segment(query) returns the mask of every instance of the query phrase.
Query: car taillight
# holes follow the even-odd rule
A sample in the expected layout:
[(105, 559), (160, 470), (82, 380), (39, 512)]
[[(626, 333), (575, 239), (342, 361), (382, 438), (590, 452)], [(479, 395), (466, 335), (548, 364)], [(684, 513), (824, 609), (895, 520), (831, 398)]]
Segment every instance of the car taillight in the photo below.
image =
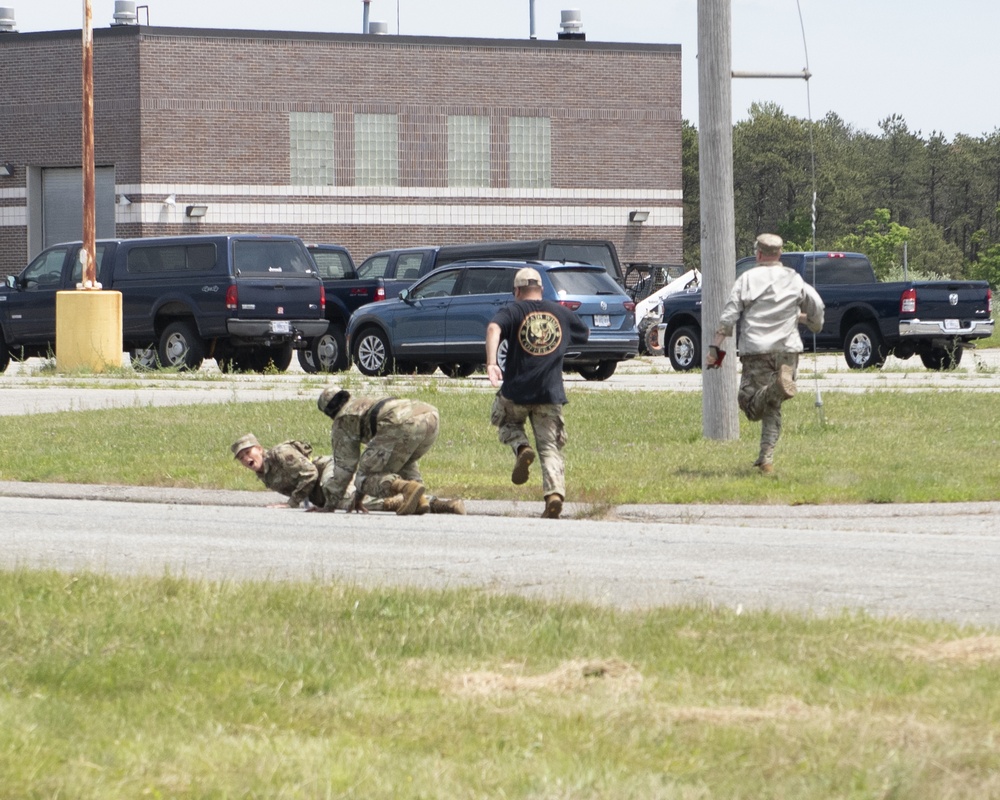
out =
[(987, 290), (987, 313), (992, 315), (992, 291), (989, 287)]
[(571, 310), (575, 311), (579, 309), (581, 305), (581, 301), (576, 301), (560, 300), (559, 304), (570, 309)]
[(380, 286), (376, 288), (373, 302), (382, 301), (386, 299), (386, 295), (385, 291), (384, 286)]
[(635, 311), (636, 304), (631, 301), (626, 301), (623, 305), (626, 311), (631, 312)]
[(902, 294), (900, 300), (900, 314), (912, 314), (916, 312), (916, 305), (917, 299), (916, 290), (913, 288), (908, 288)]
[(325, 287), (320, 283), (320, 305), (321, 311), (325, 313), (326, 301)]
[(227, 310), (233, 311), (237, 310), (238, 304), (238, 293), (236, 284), (232, 284), (227, 288), (225, 301)]

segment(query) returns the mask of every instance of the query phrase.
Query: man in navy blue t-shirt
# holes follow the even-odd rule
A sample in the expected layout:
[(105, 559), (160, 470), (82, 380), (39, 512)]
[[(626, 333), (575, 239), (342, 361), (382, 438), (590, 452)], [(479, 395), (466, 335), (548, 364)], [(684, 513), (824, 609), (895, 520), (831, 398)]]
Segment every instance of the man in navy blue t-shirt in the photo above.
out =
[[(512, 448), (516, 458), (511, 477), (513, 484), (523, 484), (528, 480), (530, 467), (536, 457), (525, 432), (525, 421), (530, 419), (542, 468), (545, 508), (541, 517), (555, 519), (560, 516), (565, 495), (565, 466), (562, 452), (567, 440), (562, 409), (567, 402), (562, 379), (564, 355), (570, 346), (586, 343), (590, 330), (577, 315), (562, 305), (542, 298), (541, 276), (536, 269), (524, 268), (516, 273), (514, 280), (515, 302), (502, 308), (489, 324), (486, 336), (487, 372), (492, 386), (500, 387), (493, 404), (490, 421), (498, 428), (500, 442)], [(500, 340), (508, 341), (505, 369), (502, 373), (496, 361)]]

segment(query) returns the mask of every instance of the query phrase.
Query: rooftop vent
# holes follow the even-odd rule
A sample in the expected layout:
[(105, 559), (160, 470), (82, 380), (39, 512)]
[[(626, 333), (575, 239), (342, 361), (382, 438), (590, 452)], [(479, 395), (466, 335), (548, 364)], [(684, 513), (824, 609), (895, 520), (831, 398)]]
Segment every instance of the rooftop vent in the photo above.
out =
[(129, 0), (116, 0), (112, 26), (134, 25), (138, 24), (136, 9), (136, 2)]
[(368, 33), (372, 35), (384, 35), (388, 34), (388, 23), (384, 21), (370, 21), (368, 29)]
[(558, 39), (563, 40), (586, 40), (586, 35), (582, 29), (582, 16), (580, 10), (577, 9), (561, 10), (561, 30), (558, 34)]
[(0, 33), (7, 32), (17, 32), (14, 7), (0, 7)]

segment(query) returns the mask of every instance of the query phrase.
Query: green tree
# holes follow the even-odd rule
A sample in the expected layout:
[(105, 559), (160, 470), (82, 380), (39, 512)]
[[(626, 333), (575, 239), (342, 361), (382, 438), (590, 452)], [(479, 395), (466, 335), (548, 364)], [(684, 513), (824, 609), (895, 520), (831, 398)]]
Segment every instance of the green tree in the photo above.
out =
[(700, 188), (699, 165), (699, 145), (698, 132), (694, 125), (686, 120), (682, 120), (682, 181), (683, 203), (683, 254), (684, 264), (687, 269), (700, 268)]
[(877, 277), (881, 280), (893, 270), (901, 266), (903, 243), (907, 241), (910, 235), (910, 229), (895, 222), (891, 221), (889, 209), (880, 208), (875, 210), (874, 216), (861, 224), (856, 232), (843, 237), (837, 242), (837, 249), (865, 253), (869, 258)]

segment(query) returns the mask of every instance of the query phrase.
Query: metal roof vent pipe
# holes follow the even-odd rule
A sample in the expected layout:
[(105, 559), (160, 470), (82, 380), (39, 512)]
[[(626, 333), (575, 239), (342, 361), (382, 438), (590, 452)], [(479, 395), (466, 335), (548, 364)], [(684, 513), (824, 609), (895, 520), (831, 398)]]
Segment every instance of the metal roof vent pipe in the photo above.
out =
[(369, 24), (368, 33), (371, 35), (384, 35), (388, 34), (388, 23), (384, 21), (371, 21)]
[(116, 0), (112, 26), (137, 25), (138, 23), (136, 8), (137, 4), (131, 0)]
[(13, 33), (17, 32), (14, 7), (0, 7), (0, 33), (8, 32)]
[(558, 34), (558, 40), (586, 40), (586, 35), (582, 29), (582, 16), (580, 10), (576, 9), (561, 10), (561, 30)]

